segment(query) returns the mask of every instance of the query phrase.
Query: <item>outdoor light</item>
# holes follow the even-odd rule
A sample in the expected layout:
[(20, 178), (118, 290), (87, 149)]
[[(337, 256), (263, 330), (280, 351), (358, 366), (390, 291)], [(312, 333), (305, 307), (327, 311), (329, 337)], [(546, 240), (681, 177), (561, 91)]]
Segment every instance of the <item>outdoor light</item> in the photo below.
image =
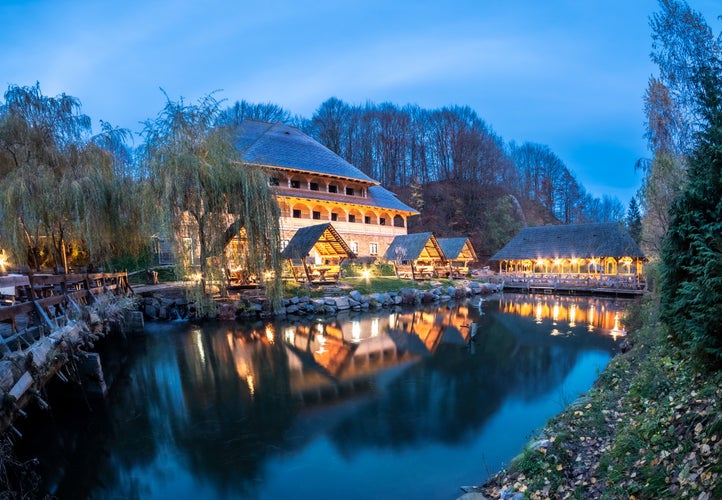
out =
[(274, 272), (272, 271), (265, 271), (264, 274), (264, 280), (268, 281), (272, 280), (274, 276)]
[(368, 269), (364, 269), (361, 274), (364, 279), (367, 280), (370, 278), (370, 272)]
[(7, 260), (7, 256), (4, 250), (3, 249), (1, 253), (0, 251), (0, 272), (3, 273), (6, 271), (6, 265), (8, 264)]

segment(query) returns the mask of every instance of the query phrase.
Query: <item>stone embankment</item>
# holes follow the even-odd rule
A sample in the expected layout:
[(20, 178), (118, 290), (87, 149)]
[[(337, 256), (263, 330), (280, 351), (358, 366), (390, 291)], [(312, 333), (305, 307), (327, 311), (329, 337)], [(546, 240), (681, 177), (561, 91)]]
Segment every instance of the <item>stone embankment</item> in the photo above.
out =
[[(398, 305), (418, 305), (426, 303), (443, 302), (475, 295), (484, 295), (500, 292), (502, 285), (472, 281), (463, 281), (454, 286), (439, 286), (429, 289), (406, 288), (395, 292), (363, 294), (356, 290), (345, 291), (337, 287), (328, 287), (324, 296), (316, 298), (305, 296), (299, 296), (283, 299), (282, 304), (274, 309), (265, 297), (259, 296), (242, 297), (236, 300), (217, 300), (217, 311), (210, 316), (225, 320), (273, 317), (316, 315), (333, 315), (345, 310), (358, 311), (371, 310)], [(143, 298), (142, 309), (146, 317), (155, 320), (192, 319), (195, 314), (195, 305), (178, 290), (157, 290)]]

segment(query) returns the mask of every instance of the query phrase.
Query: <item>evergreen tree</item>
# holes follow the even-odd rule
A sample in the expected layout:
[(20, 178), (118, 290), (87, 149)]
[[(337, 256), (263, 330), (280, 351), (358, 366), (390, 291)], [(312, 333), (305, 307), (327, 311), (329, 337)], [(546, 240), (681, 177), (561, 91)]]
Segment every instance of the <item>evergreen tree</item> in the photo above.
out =
[(722, 72), (717, 64), (700, 72), (700, 86), (698, 92), (705, 125), (699, 135), (699, 142), (689, 163), (687, 186), (670, 210), (671, 222), (663, 247), (663, 268), (660, 292), (662, 309), (661, 318), (671, 329), (673, 336), (695, 352), (711, 354), (718, 362), (722, 361), (722, 267), (722, 202), (719, 197), (722, 192)]
[(637, 244), (640, 244), (642, 233), (642, 219), (638, 203), (637, 202), (636, 197), (632, 197), (629, 203), (625, 221), (626, 229)]

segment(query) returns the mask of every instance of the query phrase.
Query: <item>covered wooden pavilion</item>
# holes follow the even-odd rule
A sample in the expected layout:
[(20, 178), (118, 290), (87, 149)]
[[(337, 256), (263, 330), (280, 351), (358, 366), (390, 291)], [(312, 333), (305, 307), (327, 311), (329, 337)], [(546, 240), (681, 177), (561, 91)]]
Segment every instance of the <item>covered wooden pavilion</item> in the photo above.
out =
[(516, 278), (553, 280), (557, 284), (564, 280), (571, 282), (585, 280), (588, 286), (632, 286), (636, 289), (639, 283), (644, 281), (643, 274), (643, 263), (647, 260), (637, 244), (620, 223), (595, 223), (590, 224), (526, 227), (497, 253), (491, 257), (490, 261), (498, 261), (501, 275), (512, 281)]
[(451, 277), (462, 277), (468, 275), (469, 269), (469, 264), (477, 260), (478, 258), (468, 237), (457, 237), (453, 238), (438, 238), (437, 240), (447, 261), (447, 266), (438, 269), (436, 273), (446, 272)]
[(415, 279), (431, 278), (434, 274), (436, 266), (446, 264), (446, 258), (435, 236), (431, 232), (397, 235), (391, 243), (384, 256), (385, 260), (394, 262), (397, 277)]
[[(355, 258), (355, 254), (335, 229), (331, 223), (325, 223), (301, 228), (297, 231), (284, 249), (281, 254), (282, 259), (288, 260), (290, 265), (293, 278), (297, 281), (336, 282), (340, 274), (340, 266), (343, 260), (349, 258)], [(313, 259), (308, 258), (313, 254)]]

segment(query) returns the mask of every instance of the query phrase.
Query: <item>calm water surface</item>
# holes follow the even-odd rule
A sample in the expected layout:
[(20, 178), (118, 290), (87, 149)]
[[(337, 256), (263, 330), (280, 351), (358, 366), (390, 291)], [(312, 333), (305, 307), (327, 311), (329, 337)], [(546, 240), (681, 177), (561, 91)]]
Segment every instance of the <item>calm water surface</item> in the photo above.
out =
[[(517, 455), (532, 433), (589, 387), (612, 356), (624, 333), (620, 320), (625, 301), (507, 294), (478, 304), (479, 298), (421, 310), (403, 308), (327, 318), (248, 324), (225, 322), (202, 325), (183, 323), (146, 324), (147, 337), (135, 341), (125, 376), (118, 380), (108, 401), (85, 418), (56, 412), (49, 429), (62, 426), (63, 432), (44, 438), (42, 462), (48, 490), (61, 498), (223, 499), (330, 498), (363, 499), (429, 498), (452, 499), (461, 494), (459, 486), (478, 484)], [(470, 323), (477, 323), (475, 340), (470, 340)]]

